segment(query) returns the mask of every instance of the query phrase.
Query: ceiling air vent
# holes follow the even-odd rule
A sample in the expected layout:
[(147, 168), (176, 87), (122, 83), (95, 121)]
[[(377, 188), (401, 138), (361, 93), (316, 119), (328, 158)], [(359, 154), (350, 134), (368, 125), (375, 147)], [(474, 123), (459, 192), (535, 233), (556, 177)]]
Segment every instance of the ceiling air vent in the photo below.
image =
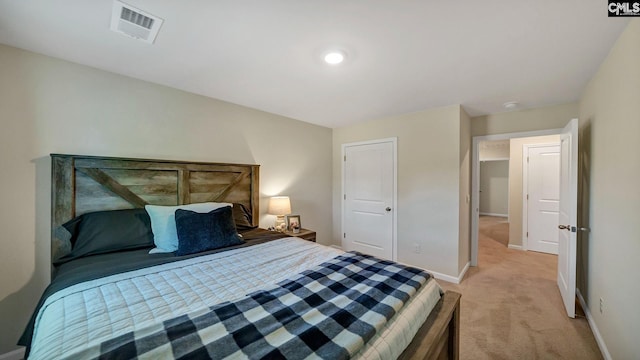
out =
[(150, 14), (116, 0), (113, 6), (111, 22), (111, 30), (148, 43), (153, 43), (163, 22), (163, 20)]

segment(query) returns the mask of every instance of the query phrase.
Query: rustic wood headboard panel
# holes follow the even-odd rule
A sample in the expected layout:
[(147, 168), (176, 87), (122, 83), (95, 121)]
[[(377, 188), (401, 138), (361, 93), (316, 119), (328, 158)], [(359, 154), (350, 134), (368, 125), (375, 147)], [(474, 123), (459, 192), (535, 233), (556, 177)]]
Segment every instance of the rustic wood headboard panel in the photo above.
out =
[(143, 207), (147, 204), (162, 205), (178, 205), (211, 201), (241, 203), (252, 213), (253, 225), (257, 226), (259, 218), (259, 165), (251, 165), (193, 162), (121, 158), (52, 154), (52, 260), (70, 251), (69, 242), (56, 235), (60, 225), (77, 216), (88, 212)]

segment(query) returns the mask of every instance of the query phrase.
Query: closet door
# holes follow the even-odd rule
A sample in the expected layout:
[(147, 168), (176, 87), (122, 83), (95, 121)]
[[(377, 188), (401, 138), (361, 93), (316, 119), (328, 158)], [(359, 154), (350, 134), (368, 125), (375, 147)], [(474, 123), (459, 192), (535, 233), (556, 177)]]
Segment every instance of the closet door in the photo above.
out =
[(379, 142), (352, 144), (344, 144), (343, 199), (343, 248), (348, 251), (354, 250), (382, 258), (393, 260), (395, 255), (394, 223), (395, 211), (394, 207), (395, 187), (395, 141), (383, 140)]

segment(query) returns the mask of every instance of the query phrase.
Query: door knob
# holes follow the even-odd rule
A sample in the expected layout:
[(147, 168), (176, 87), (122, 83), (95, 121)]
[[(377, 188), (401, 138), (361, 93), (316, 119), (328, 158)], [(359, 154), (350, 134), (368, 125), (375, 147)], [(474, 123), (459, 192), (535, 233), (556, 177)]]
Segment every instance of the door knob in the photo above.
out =
[(391, 210), (391, 208), (390, 207), (386, 207), (385, 210), (385, 211), (390, 212)]

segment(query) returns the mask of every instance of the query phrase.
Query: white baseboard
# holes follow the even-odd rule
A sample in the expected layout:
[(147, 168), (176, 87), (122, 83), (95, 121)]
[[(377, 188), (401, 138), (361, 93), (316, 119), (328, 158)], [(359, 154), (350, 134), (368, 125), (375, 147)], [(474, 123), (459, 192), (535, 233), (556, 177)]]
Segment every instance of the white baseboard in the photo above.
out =
[(488, 216), (503, 217), (507, 218), (508, 216), (508, 214), (489, 213), (482, 212), (480, 212), (479, 215)]
[(458, 283), (462, 282), (462, 280), (464, 277), (464, 276), (468, 270), (470, 266), (470, 261), (466, 263), (466, 264), (463, 268), (458, 277), (459, 280)]
[(583, 309), (585, 313), (587, 319), (601, 352), (605, 360), (612, 360), (612, 358), (594, 320), (590, 310), (585, 301), (579, 289), (576, 287), (576, 294)]
[(458, 284), (461, 282), (464, 276), (468, 270), (470, 266), (470, 262), (467, 262), (467, 263), (460, 273), (457, 277), (440, 273), (430, 270), (426, 269), (426, 271), (430, 273), (437, 279), (438, 279), (453, 283)]
[(333, 244), (331, 245), (330, 246), (330, 247), (335, 248), (341, 250), (342, 250), (342, 247), (338, 245)]
[(0, 360), (21, 360), (24, 358), (25, 352), (25, 348), (21, 348), (4, 354), (0, 354)]
[(519, 245), (517, 245), (509, 244), (508, 247), (510, 249), (518, 250), (523, 251), (524, 251), (524, 250), (523, 246)]

